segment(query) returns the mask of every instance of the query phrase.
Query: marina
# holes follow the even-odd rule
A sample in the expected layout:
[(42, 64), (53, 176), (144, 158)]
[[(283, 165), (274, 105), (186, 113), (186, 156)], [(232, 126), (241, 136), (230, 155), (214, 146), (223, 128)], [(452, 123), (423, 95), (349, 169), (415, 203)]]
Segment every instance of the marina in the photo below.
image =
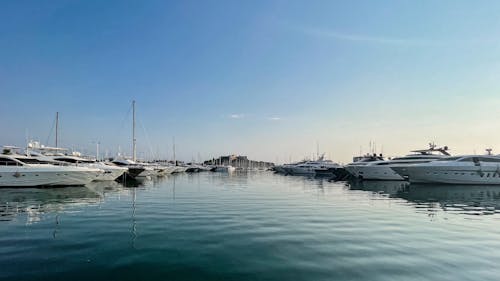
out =
[(500, 2), (442, 0), (438, 1), (345, 1), (222, 0), (204, 1), (65, 0), (61, 1), (0, 1), (0, 281), (158, 281), (327, 281), (500, 281), (500, 155), (498, 57), (500, 46)]
[[(177, 159), (173, 144), (173, 160), (140, 160), (137, 156), (135, 102), (132, 102), (132, 151), (129, 157), (122, 153), (106, 158), (83, 154), (77, 151), (59, 147), (58, 136), (59, 114), (56, 114), (56, 147), (46, 146), (37, 141), (29, 141), (24, 147), (4, 146), (0, 155), (0, 233), (0, 280), (18, 279), (23, 280), (140, 280), (147, 271), (148, 280), (195, 280), (201, 277), (205, 280), (329, 280), (338, 278), (376, 280), (433, 280), (444, 274), (452, 280), (495, 280), (496, 270), (482, 271), (483, 260), (493, 263), (500, 261), (500, 254), (485, 250), (499, 244), (497, 227), (500, 210), (500, 158), (489, 149), (482, 155), (452, 155), (449, 146), (439, 147), (431, 141), (425, 149), (415, 149), (403, 156), (387, 157), (373, 149), (369, 153), (352, 156), (352, 163), (342, 164), (326, 158), (317, 145), (316, 159), (282, 164), (253, 160), (241, 155), (218, 156), (204, 161), (186, 163)], [(474, 240), (474, 248), (469, 247), (471, 239), (476, 239), (481, 232), (481, 244)], [(57, 263), (58, 270), (49, 269)]]

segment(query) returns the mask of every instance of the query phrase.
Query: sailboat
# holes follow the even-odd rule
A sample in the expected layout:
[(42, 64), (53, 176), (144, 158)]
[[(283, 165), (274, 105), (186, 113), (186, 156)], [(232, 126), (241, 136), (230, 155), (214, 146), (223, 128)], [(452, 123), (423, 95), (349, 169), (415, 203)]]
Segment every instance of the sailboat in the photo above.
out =
[(137, 157), (136, 146), (137, 142), (135, 128), (136, 130), (136, 113), (135, 100), (133, 100), (132, 103), (133, 118), (132, 123), (132, 159), (119, 158), (112, 161), (115, 165), (130, 167), (128, 168), (136, 170), (139, 168), (143, 170), (137, 175), (131, 175), (133, 178), (138, 179), (151, 178), (149, 177), (162, 176), (166, 175), (171, 172), (167, 167), (163, 167), (155, 164), (138, 162)]

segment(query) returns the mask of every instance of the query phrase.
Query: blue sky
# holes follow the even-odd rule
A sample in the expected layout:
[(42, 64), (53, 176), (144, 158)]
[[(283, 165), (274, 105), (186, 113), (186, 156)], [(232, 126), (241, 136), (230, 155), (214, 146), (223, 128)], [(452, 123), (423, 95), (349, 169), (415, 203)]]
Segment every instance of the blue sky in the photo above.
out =
[(24, 145), (26, 137), (54, 143), (54, 136), (50, 134), (56, 111), (61, 113), (61, 145), (93, 153), (95, 140), (112, 155), (119, 149), (129, 154), (131, 123), (130, 106), (132, 99), (137, 101), (139, 155), (168, 157), (172, 156), (172, 139), (175, 135), (178, 156), (185, 160), (234, 153), (271, 161), (298, 160), (315, 152), (316, 144), (333, 159), (346, 163), (362, 149), (366, 153), (370, 139), (387, 155), (398, 155), (425, 146), (430, 141), (450, 146), (453, 153), (482, 153), (487, 146), (499, 152), (500, 82), (500, 2), (492, 1), (125, 1), (21, 1), (0, 2), (0, 80), (1, 144)]

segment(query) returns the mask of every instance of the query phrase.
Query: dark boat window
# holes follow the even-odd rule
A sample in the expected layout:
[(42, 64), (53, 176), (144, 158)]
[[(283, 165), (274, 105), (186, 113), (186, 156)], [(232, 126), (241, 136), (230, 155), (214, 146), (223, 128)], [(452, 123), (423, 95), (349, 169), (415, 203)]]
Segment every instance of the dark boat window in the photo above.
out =
[(489, 162), (500, 163), (500, 159), (496, 158), (483, 157), (479, 157), (479, 160), (483, 162)]
[(21, 164), (11, 159), (7, 158), (0, 158), (0, 165), (5, 166), (16, 166), (21, 165)]
[(48, 164), (48, 162), (47, 161), (43, 161), (35, 158), (20, 158), (22, 159), (17, 159), (20, 161), (27, 164)]
[[(426, 155), (424, 156), (415, 156), (399, 157), (391, 159), (393, 160), (428, 160), (436, 159), (440, 159), (444, 158), (442, 156), (434, 155)], [(449, 158), (448, 159), (449, 161)]]
[(59, 161), (70, 163), (77, 163), (78, 161), (74, 159), (70, 158), (54, 158), (54, 160)]
[(459, 159), (462, 157), (444, 157), (446, 158), (442, 158), (435, 161), (454, 161)]

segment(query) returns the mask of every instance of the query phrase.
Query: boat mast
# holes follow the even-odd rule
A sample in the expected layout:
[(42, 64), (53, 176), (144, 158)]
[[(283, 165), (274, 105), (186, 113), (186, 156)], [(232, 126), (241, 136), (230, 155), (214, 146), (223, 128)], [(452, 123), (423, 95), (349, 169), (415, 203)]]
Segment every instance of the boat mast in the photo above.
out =
[(177, 166), (176, 156), (175, 141), (175, 135), (173, 138), (173, 155), (174, 165)]
[(100, 142), (98, 140), (96, 143), (96, 161), (99, 161), (99, 146)]
[(58, 148), (58, 130), (59, 116), (59, 112), (56, 112), (56, 123), (55, 138), (55, 147)]
[(136, 145), (135, 128), (136, 124), (135, 117), (135, 100), (132, 101), (133, 113), (133, 129), (132, 133), (133, 141), (133, 160), (135, 163), (136, 159)]

